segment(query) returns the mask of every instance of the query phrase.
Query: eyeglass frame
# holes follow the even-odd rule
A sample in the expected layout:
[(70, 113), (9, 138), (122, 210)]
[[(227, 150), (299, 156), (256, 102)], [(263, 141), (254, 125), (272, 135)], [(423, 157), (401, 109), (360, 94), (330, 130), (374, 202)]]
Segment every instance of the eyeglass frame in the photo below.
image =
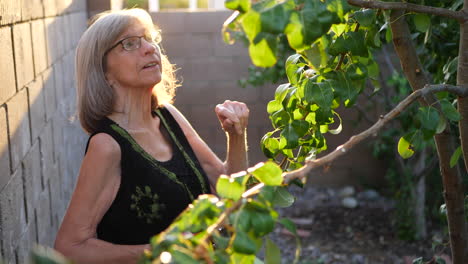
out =
[[(105, 51), (104, 56), (106, 56), (110, 51), (116, 47), (121, 44), (123, 49), (127, 51), (131, 51), (139, 49), (141, 46), (141, 42), (143, 37), (148, 43), (158, 48), (158, 45), (161, 41), (161, 36), (159, 32), (157, 32), (159, 31), (155, 32), (155, 37), (150, 37), (153, 39), (149, 41), (148, 40), (146, 37), (149, 35), (137, 36), (130, 36), (123, 39), (119, 41), (115, 44)], [(131, 38), (138, 38), (139, 42), (138, 47), (131, 49), (130, 50), (125, 48), (125, 45), (123, 45), (123, 42), (128, 39), (130, 39)]]

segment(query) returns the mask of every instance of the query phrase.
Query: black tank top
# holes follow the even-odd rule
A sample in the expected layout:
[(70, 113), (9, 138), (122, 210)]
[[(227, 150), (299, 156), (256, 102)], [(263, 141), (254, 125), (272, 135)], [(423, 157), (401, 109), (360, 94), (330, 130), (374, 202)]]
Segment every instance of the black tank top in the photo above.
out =
[(99, 133), (109, 134), (120, 145), (121, 153), (121, 182), (114, 201), (97, 226), (97, 238), (116, 244), (132, 245), (149, 243), (150, 238), (167, 228), (172, 222), (199, 194), (210, 193), (210, 189), (207, 178), (184, 134), (177, 122), (166, 108), (159, 108), (154, 112), (161, 120), (161, 130), (166, 133), (170, 139), (173, 152), (172, 158), (166, 162), (157, 161), (140, 146), (127, 131), (107, 117), (102, 120), (99, 130), (89, 136), (86, 151), (91, 137)]

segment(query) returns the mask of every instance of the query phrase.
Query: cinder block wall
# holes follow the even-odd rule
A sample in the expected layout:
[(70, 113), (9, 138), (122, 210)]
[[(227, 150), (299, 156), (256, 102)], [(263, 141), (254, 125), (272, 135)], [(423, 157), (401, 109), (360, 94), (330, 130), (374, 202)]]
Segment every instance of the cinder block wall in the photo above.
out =
[(27, 258), (31, 246), (35, 243), (51, 246), (70, 197), (83, 153), (83, 147), (86, 137), (79, 127), (77, 120), (72, 121), (75, 109), (74, 66), (74, 50), (80, 36), (86, 27), (87, 14), (86, 9), (86, 0), (31, 0), (29, 1), (0, 1), (0, 8), (0, 97), (0, 236), (1, 258), (7, 263), (28, 263)]
[[(230, 45), (225, 44), (222, 39), (221, 32), (222, 24), (230, 15), (231, 11), (197, 11), (193, 12), (179, 11), (162, 12), (152, 13), (153, 20), (161, 28), (163, 35), (162, 46), (172, 63), (176, 64), (179, 69), (177, 74), (184, 84), (178, 89), (175, 104), (182, 112), (212, 149), (223, 159), (225, 155), (225, 137), (220, 127), (214, 112), (215, 105), (222, 102), (226, 99), (243, 101), (248, 104), (250, 111), (250, 119), (248, 129), (248, 138), (250, 149), (250, 161), (251, 165), (266, 159), (261, 151), (259, 142), (264, 134), (272, 129), (266, 110), (267, 103), (274, 98), (276, 85), (266, 85), (262, 87), (252, 87), (242, 88), (238, 86), (238, 79), (247, 77), (247, 70), (251, 62), (248, 56), (248, 49), (241, 43)], [(385, 166), (381, 162), (374, 159), (366, 146), (360, 145), (325, 169), (314, 173), (310, 178), (311, 184), (330, 185), (338, 186), (348, 184), (381, 184)], [(350, 136), (363, 130), (367, 125), (354, 126), (358, 115), (352, 110), (346, 110), (342, 115), (344, 122), (344, 132), (336, 136), (331, 135), (327, 138), (330, 151), (345, 142)]]

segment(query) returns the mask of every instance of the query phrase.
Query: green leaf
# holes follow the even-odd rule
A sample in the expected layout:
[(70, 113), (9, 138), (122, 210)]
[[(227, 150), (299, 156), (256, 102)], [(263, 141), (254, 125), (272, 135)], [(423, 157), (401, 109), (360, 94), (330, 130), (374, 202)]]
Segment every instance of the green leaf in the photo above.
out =
[(241, 24), (244, 31), (246, 35), (250, 42), (253, 42), (254, 40), (261, 31), (261, 23), (260, 14), (254, 10), (252, 9), (246, 13), (242, 18)]
[[(275, 100), (279, 102), (280, 103), (282, 103), (287, 94), (288, 94), (290, 85), (289, 83), (285, 83), (278, 86), (275, 92)], [(282, 108), (280, 108), (273, 111), (269, 112), (270, 113), (278, 110)]]
[(193, 264), (197, 264), (199, 263), (197, 259), (196, 260), (194, 256), (191, 256), (180, 251), (175, 250), (171, 252), (172, 254), (172, 258), (174, 263), (182, 263)]
[(411, 143), (413, 139), (415, 132), (411, 132), (411, 133), (404, 135), (406, 136), (401, 137), (398, 143), (398, 152), (403, 159), (406, 159), (411, 157), (414, 153), (413, 147), (414, 147)]
[(457, 122), (461, 120), (461, 116), (460, 114), (454, 106), (446, 99), (440, 101), (441, 107), (441, 109), (443, 113), (450, 121)]
[(284, 29), (288, 23), (290, 14), (292, 9), (287, 6), (288, 2), (284, 2), (274, 6), (270, 8), (265, 9), (261, 11), (261, 17), (262, 31), (274, 34), (278, 34), (283, 33)]
[(345, 107), (351, 107), (355, 102), (360, 91), (359, 87), (355, 86), (349, 77), (346, 73), (341, 71), (336, 71), (338, 72), (333, 72), (333, 74), (328, 81), (333, 88), (338, 97), (344, 103)]
[(283, 107), (282, 106), (281, 101), (273, 100), (267, 104), (267, 111), (270, 115), (271, 114), (280, 110), (282, 110)]
[(280, 137), (280, 148), (292, 149), (297, 147), (298, 145), (299, 136), (296, 131), (296, 130), (291, 123), (285, 126), (281, 132)]
[(260, 39), (257, 43), (251, 42), (249, 46), (249, 54), (254, 64), (259, 67), (270, 67), (276, 64), (277, 60), (276, 55), (277, 45), (277, 41), (275, 36), (267, 33), (261, 33), (257, 36), (261, 35)]
[(365, 9), (358, 11), (354, 12), (354, 16), (357, 21), (361, 26), (368, 27), (372, 26), (374, 23), (376, 18), (376, 14), (375, 10), (371, 9)]
[(426, 14), (416, 14), (414, 17), (414, 23), (417, 30), (421, 32), (426, 32), (429, 28), (431, 24), (431, 22), (430, 17)]
[[(351, 6), (344, 0), (328, 0), (330, 1), (326, 1), (327, 7), (327, 9), (331, 12), (335, 13), (338, 19), (342, 22), (346, 21), (345, 20), (345, 14), (349, 12), (351, 10)], [(334, 23), (337, 23), (337, 21), (335, 22), (334, 20)]]
[(417, 117), (420, 121), (423, 128), (427, 129), (427, 130), (435, 132), (437, 128), (439, 121), (439, 114), (437, 110), (433, 107), (428, 106), (426, 107), (420, 107), (418, 110)]
[(241, 184), (237, 182), (232, 178), (229, 177), (225, 175), (221, 175), (218, 180), (216, 186), (216, 190), (219, 196), (230, 199), (236, 200), (240, 199), (242, 195), (245, 191), (246, 187)]
[(286, 218), (283, 218), (277, 221), (282, 224), (285, 228), (293, 234), (297, 236), (297, 230), (295, 224), (290, 220)]
[(291, 123), (291, 125), (294, 129), (298, 137), (302, 137), (308, 132), (309, 128), (309, 124), (307, 121), (301, 120), (293, 120)]
[(445, 118), (440, 118), (436, 129), (435, 133), (438, 134), (442, 133), (446, 128), (447, 124), (447, 122)]
[(235, 252), (229, 256), (232, 264), (254, 264), (255, 258), (256, 258), (255, 255), (251, 255), (241, 254)]
[(242, 13), (243, 13), (247, 12), (250, 8), (250, 1), (248, 0), (226, 0), (225, 3), (225, 7), (232, 10), (236, 10)]
[(290, 56), (289, 56), (286, 62), (285, 68), (287, 76), (289, 80), (289, 81), (292, 85), (296, 85), (299, 80), (299, 79), (301, 72), (302, 67), (299, 66), (298, 63), (302, 56), (299, 54), (294, 54)]
[(265, 264), (281, 264), (281, 254), (280, 250), (276, 244), (274, 242), (267, 238), (266, 240), (265, 255)]
[(269, 158), (273, 158), (278, 154), (279, 150), (279, 143), (278, 139), (269, 137), (267, 133), (262, 139), (261, 142), (262, 150), (266, 157), (267, 156)]
[(368, 70), (367, 72), (367, 67), (361, 63), (355, 63), (350, 65), (347, 67), (346, 72), (350, 79), (353, 80), (361, 80), (366, 78), (367, 76)]
[(337, 116), (339, 120), (339, 124), (337, 128), (333, 129), (329, 129), (328, 132), (334, 135), (336, 135), (340, 133), (341, 133), (342, 129), (342, 121), (341, 117), (337, 112), (333, 112), (335, 116)]
[(369, 54), (365, 41), (365, 35), (364, 31), (360, 31), (356, 32), (347, 32), (340, 36), (330, 45), (329, 50), (329, 54), (333, 56), (337, 56), (343, 53), (351, 52), (353, 56), (358, 56), (367, 57)]
[(282, 109), (278, 111), (277, 111), (270, 115), (270, 118), (275, 128), (283, 126), (285, 126), (289, 123), (290, 117), (288, 113), (283, 109)]
[(234, 251), (239, 253), (248, 255), (256, 253), (257, 249), (255, 242), (244, 232), (240, 230), (236, 230), (235, 237), (233, 243), (233, 249)]
[(452, 168), (457, 164), (462, 153), (462, 150), (460, 145), (454, 152), (450, 159), (450, 167)]
[(277, 185), (281, 185), (283, 180), (282, 175), (282, 171), (280, 167), (275, 163), (271, 161), (268, 161), (263, 164), (259, 164), (259, 167), (255, 166), (253, 170), (251, 172), (258, 180), (266, 185), (277, 186)]
[(294, 196), (289, 193), (287, 189), (287, 187), (278, 187), (275, 191), (274, 196), (273, 203), (275, 206), (282, 207), (287, 207), (291, 206), (294, 202), (295, 200)]
[(305, 99), (308, 103), (315, 103), (322, 108), (327, 109), (331, 109), (331, 105), (333, 100), (333, 91), (332, 87), (329, 82), (315, 83), (309, 79), (304, 87), (304, 91)]
[(251, 219), (255, 219), (251, 222), (252, 224), (253, 232), (258, 236), (263, 236), (273, 231), (275, 222), (272, 216), (268, 213), (261, 213), (257, 211), (256, 211)]
[(71, 264), (71, 261), (69, 261), (62, 255), (58, 252), (50, 248), (41, 246), (38, 246), (32, 249), (31, 258), (34, 264)]
[(317, 41), (313, 43), (310, 49), (305, 49), (304, 53), (311, 65), (313, 69), (318, 70), (326, 66), (328, 58), (328, 54), (326, 53), (322, 39), (324, 38), (322, 37), (320, 41)]

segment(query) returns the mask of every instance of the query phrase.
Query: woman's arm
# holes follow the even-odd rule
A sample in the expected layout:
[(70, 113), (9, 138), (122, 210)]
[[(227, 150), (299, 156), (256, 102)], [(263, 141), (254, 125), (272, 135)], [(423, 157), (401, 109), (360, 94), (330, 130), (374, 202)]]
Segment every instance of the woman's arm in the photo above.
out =
[(134, 245), (136, 246), (117, 245), (97, 239), (96, 236), (96, 229), (103, 216), (114, 200), (120, 185), (120, 167), (121, 151), (117, 142), (109, 135), (103, 133), (95, 135), (91, 138), (87, 153), (84, 158), (81, 166), (77, 184), (67, 211), (57, 235), (54, 248), (77, 264), (124, 263), (136, 263), (142, 254), (147, 245)]
[(222, 162), (200, 137), (183, 115), (173, 106), (169, 104), (165, 105), (181, 127), (209, 179), (211, 186), (215, 188), (218, 177), (222, 174), (231, 174), (246, 169), (248, 165), (247, 160), (247, 152), (246, 129), (248, 122), (249, 111), (245, 104), (238, 102), (225, 101), (224, 103), (216, 106), (215, 111), (221, 123), (222, 128), (226, 132), (228, 140), (227, 147), (226, 161)]

